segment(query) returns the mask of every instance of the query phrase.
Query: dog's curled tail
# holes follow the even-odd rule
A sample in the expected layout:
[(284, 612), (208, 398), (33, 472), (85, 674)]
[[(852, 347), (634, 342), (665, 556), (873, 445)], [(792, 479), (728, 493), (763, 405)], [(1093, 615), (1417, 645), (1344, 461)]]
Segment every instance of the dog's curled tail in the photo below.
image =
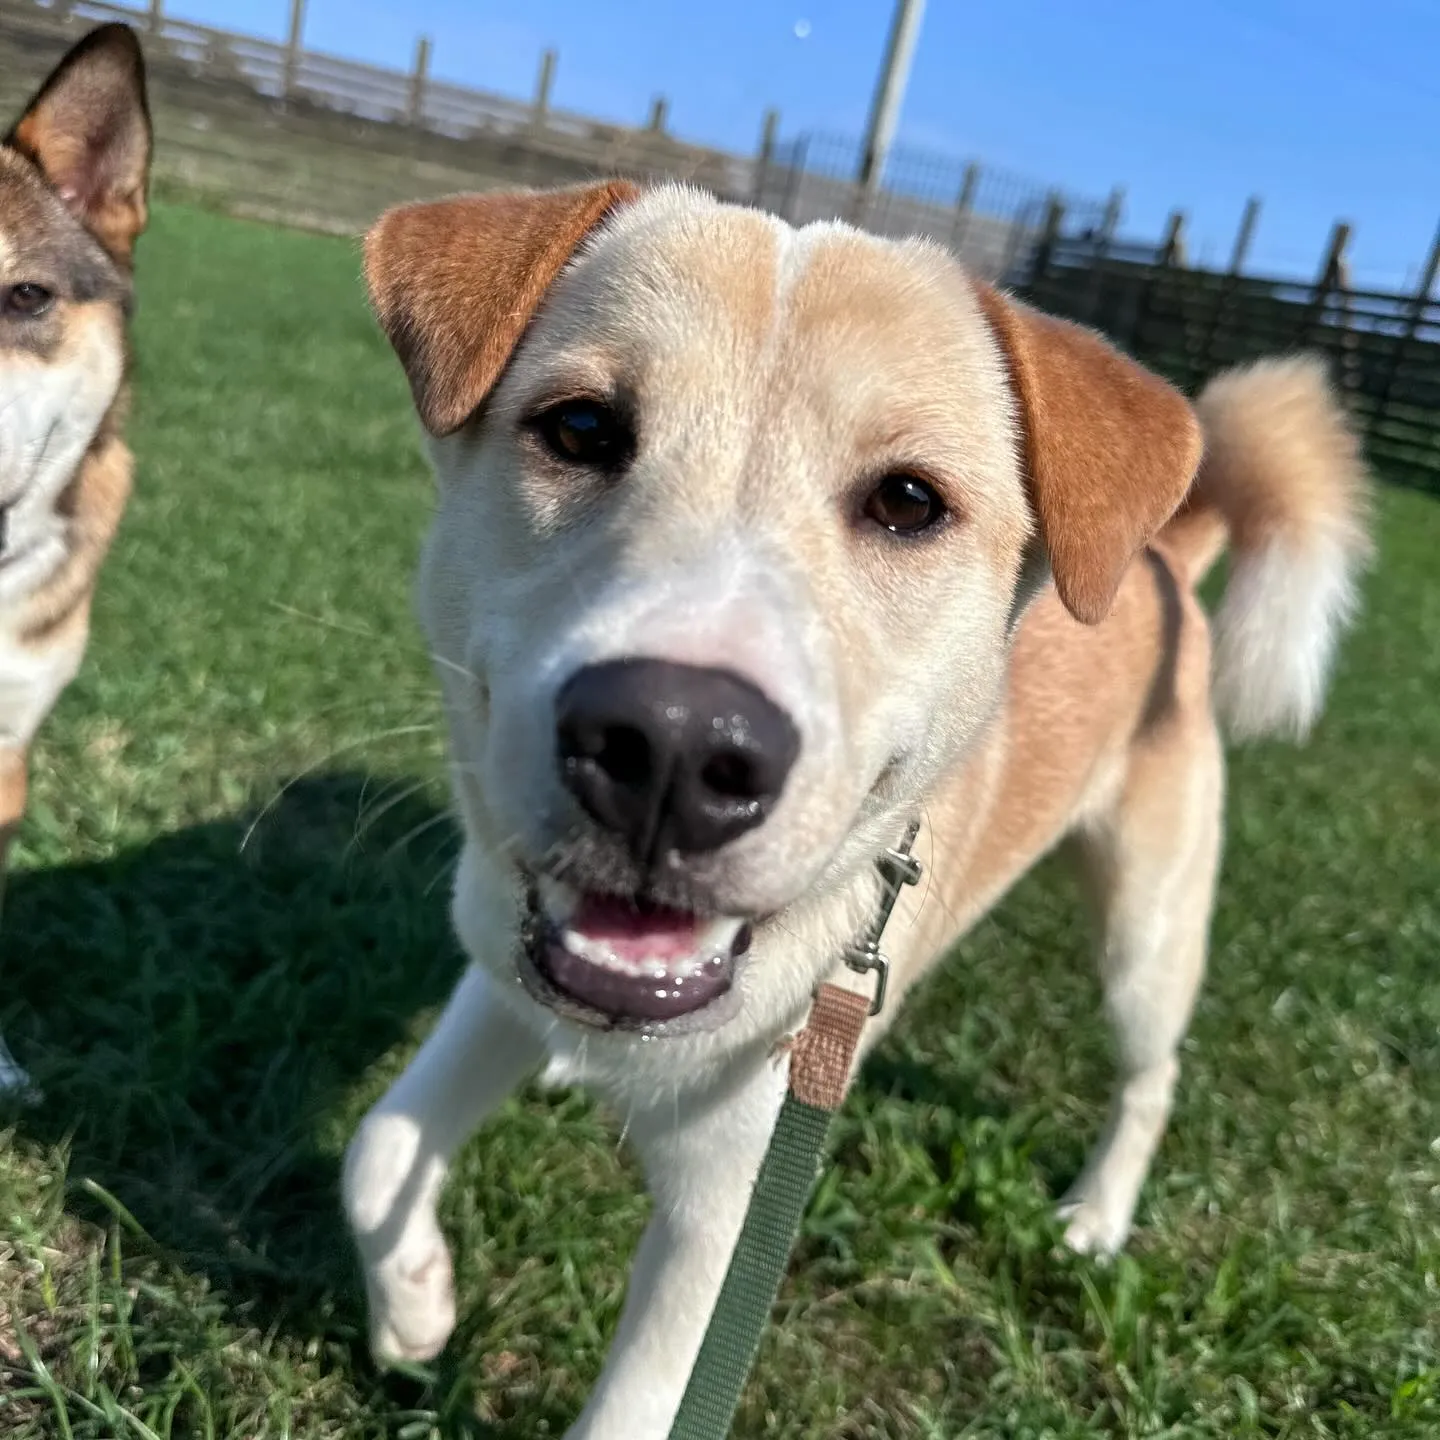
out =
[(1358, 575), (1368, 556), (1368, 478), (1358, 442), (1328, 381), (1324, 361), (1314, 355), (1262, 361), (1216, 375), (1196, 400), (1207, 451), (1194, 488), (1163, 537), (1197, 581), (1214, 562), (1228, 541), (1233, 554), (1226, 589), (1215, 623), (1214, 698), (1221, 721), (1237, 740), (1275, 734), (1302, 740), (1320, 714), (1336, 643), (1355, 612)]

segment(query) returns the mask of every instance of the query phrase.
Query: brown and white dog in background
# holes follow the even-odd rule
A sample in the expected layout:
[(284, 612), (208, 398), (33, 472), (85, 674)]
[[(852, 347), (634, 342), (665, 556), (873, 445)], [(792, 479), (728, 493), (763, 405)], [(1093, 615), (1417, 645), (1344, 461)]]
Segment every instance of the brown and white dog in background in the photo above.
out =
[[(130, 492), (132, 461), (123, 436), (133, 247), (146, 222), (151, 136), (142, 53), (131, 29), (109, 24), (89, 33), (64, 56), (0, 145), (0, 886), (10, 845), (26, 808), (28, 745), (84, 657), (94, 585)], [(25, 1083), (0, 1040), (0, 1091)]]
[[(1180, 1046), (1202, 974), (1222, 830), (1222, 719), (1243, 733), (1302, 732), (1316, 717), (1365, 546), (1363, 466), (1318, 361), (1272, 361), (1217, 378), (1195, 405), (1086, 330), (1050, 319), (971, 279), (943, 249), (820, 223), (802, 228), (677, 187), (641, 192), (619, 183), (571, 191), (458, 199), (390, 212), (367, 239), (366, 274), (378, 315), (407, 371), (438, 479), (438, 512), (421, 566), (418, 607), (443, 683), (463, 841), (453, 916), (472, 963), (427, 1043), (359, 1128), (345, 1161), (344, 1199), (368, 1280), (372, 1346), (382, 1359), (433, 1356), (455, 1324), (451, 1266), (435, 1207), (451, 1154), (527, 1074), (595, 1087), (626, 1118), (655, 1200), (611, 1353), (571, 1440), (657, 1440), (666, 1435), (716, 1297), (787, 1080), (784, 1048), (822, 979), (869, 989), (839, 959), (876, 910), (879, 854), (917, 817), (927, 883), (904, 893), (888, 934), (892, 1000), (865, 1036), (871, 1046), (912, 988), (1016, 879), (1062, 840), (1077, 848), (1101, 916), (1100, 972), (1121, 1063), (1109, 1123), (1063, 1207), (1071, 1246), (1106, 1253), (1121, 1246), (1171, 1106)], [(1194, 588), (1229, 537), (1230, 582), (1213, 633)]]

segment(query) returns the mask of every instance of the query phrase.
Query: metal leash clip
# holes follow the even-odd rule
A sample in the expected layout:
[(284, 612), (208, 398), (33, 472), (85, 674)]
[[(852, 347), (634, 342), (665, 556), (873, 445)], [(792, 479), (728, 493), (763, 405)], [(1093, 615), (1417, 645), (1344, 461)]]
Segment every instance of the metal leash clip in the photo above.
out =
[(889, 962), (879, 947), (885, 930), (904, 885), (917, 885), (924, 868), (911, 852), (920, 827), (919, 819), (911, 821), (900, 844), (883, 852), (876, 861), (885, 883), (880, 906), (865, 936), (843, 952), (844, 963), (855, 973), (877, 975), (876, 987), (869, 1013), (872, 1017), (879, 1014), (884, 1007), (889, 977)]

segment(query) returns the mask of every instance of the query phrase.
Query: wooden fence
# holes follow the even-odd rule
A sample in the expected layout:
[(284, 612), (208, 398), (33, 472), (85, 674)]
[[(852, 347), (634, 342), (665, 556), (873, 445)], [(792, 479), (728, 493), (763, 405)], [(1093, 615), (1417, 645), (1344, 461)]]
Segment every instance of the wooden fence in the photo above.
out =
[(97, 0), (0, 0), (0, 113), (13, 112), (64, 48), (94, 24), (117, 19), (138, 29), (146, 52), (157, 138), (156, 188), (246, 215), (343, 233), (356, 233), (388, 204), (488, 186), (563, 183), (606, 173), (690, 178), (727, 195), (745, 189), (746, 163), (724, 153), (680, 142), (659, 129), (626, 128), (439, 82), (417, 75), (374, 67), (165, 17), (156, 5), (144, 11)]
[(1066, 235), (1059, 207), (1049, 215), (1042, 239), (1028, 255), (1028, 268), (1012, 277), (1017, 289), (1042, 308), (1102, 329), (1136, 357), (1192, 392), (1215, 370), (1266, 355), (1314, 349), (1327, 355), (1376, 467), (1385, 477), (1440, 495), (1440, 302), (1431, 296), (1440, 262), (1439, 235), (1416, 290), (1410, 293), (1357, 289), (1350, 282), (1345, 253), (1351, 229), (1337, 224), (1312, 282), (1243, 272), (1244, 233), (1227, 271), (1190, 268), (1185, 262), (1182, 223), (1177, 215), (1159, 245), (1123, 243), (1099, 234)]
[(1010, 176), (908, 152), (893, 155), (883, 191), (866, 198), (854, 182), (859, 155), (844, 143), (817, 136), (781, 144), (776, 114), (768, 115), (756, 154), (742, 156), (684, 142), (667, 133), (667, 102), (656, 99), (645, 126), (623, 127), (558, 109), (550, 102), (557, 62), (554, 51), (540, 57), (535, 94), (526, 101), (437, 81), (431, 73), (431, 45), (421, 38), (409, 71), (366, 65), (307, 50), (300, 42), (301, 3), (294, 3), (290, 43), (277, 43), (178, 20), (165, 14), (160, 0), (140, 8), (96, 0), (0, 0), (0, 118), (14, 111), (64, 48), (93, 24), (119, 19), (139, 30), (146, 50), (157, 139), (156, 190), (244, 215), (341, 233), (357, 233), (389, 204), (493, 186), (569, 183), (608, 174), (689, 180), (730, 199), (770, 208), (798, 221), (839, 215), (887, 234), (928, 234), (957, 250), (976, 272), (999, 279), (1034, 247), (1048, 203), (1062, 201), (1072, 212), (1101, 216), (1103, 208)]

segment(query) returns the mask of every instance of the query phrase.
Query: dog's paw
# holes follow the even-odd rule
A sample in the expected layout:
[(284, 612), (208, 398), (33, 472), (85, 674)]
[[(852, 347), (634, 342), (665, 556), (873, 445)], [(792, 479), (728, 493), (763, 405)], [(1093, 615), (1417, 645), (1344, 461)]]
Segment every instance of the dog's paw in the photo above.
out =
[(430, 1251), (391, 1260), (366, 1274), (370, 1319), (370, 1349), (377, 1364), (383, 1367), (396, 1362), (424, 1362), (434, 1359), (444, 1348), (454, 1328), (456, 1317), (452, 1262), (443, 1241), (436, 1241)]
[(1112, 1214), (1094, 1198), (1082, 1196), (1065, 1199), (1058, 1208), (1058, 1217), (1065, 1226), (1064, 1239), (1066, 1246), (1073, 1252), (1107, 1260), (1114, 1257), (1124, 1246), (1130, 1231), (1130, 1216)]

